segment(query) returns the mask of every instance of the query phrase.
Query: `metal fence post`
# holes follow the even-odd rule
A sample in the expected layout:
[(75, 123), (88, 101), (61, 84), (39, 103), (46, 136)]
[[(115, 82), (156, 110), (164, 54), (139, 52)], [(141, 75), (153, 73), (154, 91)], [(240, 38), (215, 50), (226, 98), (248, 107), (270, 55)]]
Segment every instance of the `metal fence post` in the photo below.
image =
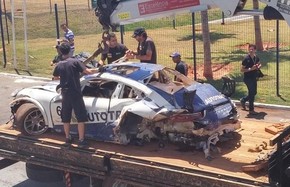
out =
[[(55, 16), (56, 28), (56, 32), (57, 38), (58, 40), (60, 38), (59, 27), (58, 11), (57, 4), (54, 5), (55, 9)], [(60, 44), (59, 40), (58, 42), (58, 46)]]
[(5, 45), (4, 34), (3, 29), (4, 31), (3, 27), (2, 16), (2, 3), (0, 0), (0, 21), (1, 33), (2, 45), (3, 53), (4, 63), (3, 67), (6, 68), (7, 61), (6, 56), (6, 50)]
[(197, 64), (196, 59), (196, 44), (195, 37), (196, 39), (195, 26), (195, 14), (193, 11), (192, 16), (192, 28), (193, 40), (192, 38), (193, 42), (193, 68), (194, 80), (197, 80), (197, 71), (196, 62)]
[(276, 20), (276, 52), (277, 50), (276, 55), (276, 94), (277, 96), (281, 96), (279, 92), (279, 20)]

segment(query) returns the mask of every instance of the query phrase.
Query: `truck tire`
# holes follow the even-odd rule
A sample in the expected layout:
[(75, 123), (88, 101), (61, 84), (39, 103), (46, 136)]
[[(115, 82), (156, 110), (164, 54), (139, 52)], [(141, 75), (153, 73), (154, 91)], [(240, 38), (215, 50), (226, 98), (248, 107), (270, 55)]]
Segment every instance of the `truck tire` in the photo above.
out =
[(45, 123), (44, 118), (41, 112), (38, 108), (38, 107), (31, 103), (25, 103), (21, 105), (16, 112), (14, 123), (15, 123), (17, 127), (23, 134), (33, 136), (42, 134), (47, 131), (48, 127)]
[[(55, 182), (59, 182), (64, 181), (64, 172), (60, 170), (55, 169), (37, 165), (28, 163), (26, 163), (26, 173), (28, 178), (34, 181), (48, 183)], [(86, 176), (73, 173), (70, 173), (71, 178), (71, 182), (74, 183), (79, 182), (77, 181), (83, 180)]]
[(26, 163), (26, 173), (28, 178), (34, 181), (41, 182), (56, 182), (63, 181), (63, 172), (59, 170), (54, 169), (36, 165), (28, 163)]

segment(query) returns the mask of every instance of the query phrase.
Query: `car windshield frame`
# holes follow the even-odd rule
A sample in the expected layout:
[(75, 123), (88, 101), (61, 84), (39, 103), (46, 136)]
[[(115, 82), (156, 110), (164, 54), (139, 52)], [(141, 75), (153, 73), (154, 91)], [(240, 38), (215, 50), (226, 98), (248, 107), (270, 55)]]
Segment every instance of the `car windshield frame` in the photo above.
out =
[[(166, 67), (162, 68), (164, 69), (155, 72), (150, 75), (150, 77), (147, 77), (144, 82), (144, 83), (148, 83), (152, 81), (153, 78), (154, 80), (164, 84), (177, 83), (182, 84), (186, 87), (191, 85), (197, 83), (197, 82), (184, 75), (173, 69)], [(179, 81), (174, 81), (174, 77), (178, 78)]]

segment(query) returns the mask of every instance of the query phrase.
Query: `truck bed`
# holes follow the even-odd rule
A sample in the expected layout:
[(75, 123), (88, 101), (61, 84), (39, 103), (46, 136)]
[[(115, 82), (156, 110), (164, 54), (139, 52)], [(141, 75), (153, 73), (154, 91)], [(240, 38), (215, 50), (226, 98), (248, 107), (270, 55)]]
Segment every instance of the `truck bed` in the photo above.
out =
[[(12, 129), (10, 124), (0, 125), (0, 156), (8, 158), (66, 170), (99, 178), (103, 178), (110, 173), (110, 175), (123, 180), (128, 180), (147, 185), (153, 184), (157, 186), (183, 186), (206, 183), (215, 184), (222, 186), (254, 186), (267, 185), (268, 181), (267, 172), (266, 168), (255, 172), (243, 172), (241, 167), (254, 163), (256, 159), (269, 153), (273, 148), (269, 146), (269, 140), (273, 135), (269, 133), (265, 132), (265, 127), (272, 125), (273, 121), (267, 122), (254, 120), (243, 116), (241, 127), (228, 141), (217, 143), (219, 153), (213, 153), (214, 160), (209, 161), (204, 158), (204, 153), (200, 150), (183, 150), (176, 145), (170, 144), (166, 144), (165, 148), (158, 148), (158, 142), (151, 142), (143, 146), (127, 145), (119, 145), (107, 142), (103, 142), (89, 141), (89, 148), (85, 149), (80, 149), (74, 144), (70, 147), (64, 146), (64, 135), (50, 132), (37, 137), (26, 137), (16, 130)], [(268, 143), (268, 147), (260, 152), (249, 152), (248, 149), (254, 149), (264, 142)], [(107, 157), (109, 165), (104, 164)]]

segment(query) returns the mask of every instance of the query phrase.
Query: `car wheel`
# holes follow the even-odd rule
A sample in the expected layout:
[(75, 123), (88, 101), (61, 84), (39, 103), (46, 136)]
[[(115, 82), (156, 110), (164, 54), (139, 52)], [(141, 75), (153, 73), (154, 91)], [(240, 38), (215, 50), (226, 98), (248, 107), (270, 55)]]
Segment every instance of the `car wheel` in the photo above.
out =
[(38, 135), (42, 134), (47, 131), (48, 127), (45, 123), (44, 118), (40, 110), (34, 104), (30, 103), (24, 103), (26, 104), (22, 104), (16, 112), (15, 119), (15, 123), (22, 133), (26, 134), (27, 135)]

